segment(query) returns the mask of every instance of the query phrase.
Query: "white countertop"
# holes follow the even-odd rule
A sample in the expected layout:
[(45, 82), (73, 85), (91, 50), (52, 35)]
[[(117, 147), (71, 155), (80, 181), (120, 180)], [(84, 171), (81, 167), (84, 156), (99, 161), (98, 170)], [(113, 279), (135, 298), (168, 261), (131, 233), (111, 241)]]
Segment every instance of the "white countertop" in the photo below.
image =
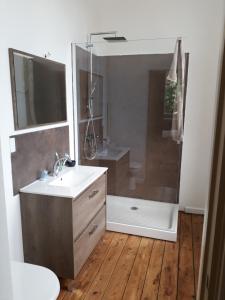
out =
[[(25, 193), (53, 196), (59, 197), (72, 198), (76, 198), (97, 179), (107, 171), (107, 168), (103, 167), (81, 166), (79, 165), (71, 168), (67, 167), (56, 177), (50, 176), (44, 181), (37, 180), (21, 189), (20, 188), (20, 192)], [(79, 173), (81, 177), (82, 175), (82, 180), (77, 185), (65, 186), (54, 185), (54, 181), (59, 180), (65, 175), (69, 175), (71, 181), (73, 178), (79, 179)], [(89, 174), (85, 178), (85, 173)]]

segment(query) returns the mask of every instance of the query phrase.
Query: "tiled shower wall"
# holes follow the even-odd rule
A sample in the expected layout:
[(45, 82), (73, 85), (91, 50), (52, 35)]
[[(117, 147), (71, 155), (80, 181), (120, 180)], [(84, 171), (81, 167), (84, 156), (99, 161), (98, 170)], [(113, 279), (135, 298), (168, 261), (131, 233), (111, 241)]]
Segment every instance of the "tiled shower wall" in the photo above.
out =
[(69, 129), (68, 125), (63, 127), (55, 128), (41, 131), (24, 134), (15, 136), (16, 148), (16, 152), (11, 154), (12, 167), (13, 187), (14, 195), (18, 194), (19, 190), (23, 187), (37, 179), (39, 174), (40, 170), (47, 169), (48, 171), (52, 171), (55, 160), (55, 151), (62, 155), (65, 153), (69, 153)]

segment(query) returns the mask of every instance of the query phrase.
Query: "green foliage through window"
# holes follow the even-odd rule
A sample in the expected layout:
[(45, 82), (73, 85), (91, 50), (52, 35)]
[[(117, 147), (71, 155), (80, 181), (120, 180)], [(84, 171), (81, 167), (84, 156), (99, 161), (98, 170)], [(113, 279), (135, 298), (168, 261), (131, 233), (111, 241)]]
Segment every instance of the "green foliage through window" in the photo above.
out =
[(172, 114), (174, 110), (175, 100), (176, 100), (177, 88), (177, 83), (175, 83), (170, 81), (166, 81), (165, 96), (164, 112), (167, 114)]

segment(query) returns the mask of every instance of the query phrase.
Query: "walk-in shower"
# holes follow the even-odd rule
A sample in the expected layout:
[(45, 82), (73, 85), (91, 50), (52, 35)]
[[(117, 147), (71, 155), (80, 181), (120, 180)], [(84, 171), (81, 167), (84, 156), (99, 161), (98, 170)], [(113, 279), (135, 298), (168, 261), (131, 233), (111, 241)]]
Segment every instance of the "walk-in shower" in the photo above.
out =
[[(92, 33), (87, 42), (72, 44), (73, 68), (73, 73), (77, 115), (76, 130), (78, 138), (78, 164), (108, 167), (107, 228), (111, 230), (170, 240), (176, 240), (177, 227), (182, 141), (176, 142), (174, 138), (174, 105), (173, 101), (175, 84), (168, 86), (168, 74), (174, 57), (173, 52), (177, 38), (130, 41), (123, 37), (117, 36), (115, 32)], [(184, 78), (182, 84), (184, 97), (186, 92), (188, 59), (186, 59)], [(184, 114), (185, 104), (182, 108)]]

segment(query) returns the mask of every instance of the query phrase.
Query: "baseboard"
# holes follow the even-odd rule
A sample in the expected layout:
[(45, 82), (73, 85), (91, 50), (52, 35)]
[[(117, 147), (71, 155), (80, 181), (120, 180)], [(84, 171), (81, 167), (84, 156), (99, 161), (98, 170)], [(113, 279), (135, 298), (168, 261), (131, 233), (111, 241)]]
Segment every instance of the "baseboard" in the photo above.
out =
[(189, 207), (184, 207), (180, 206), (179, 209), (180, 211), (184, 211), (185, 213), (198, 214), (203, 215), (205, 214), (205, 210), (201, 208)]

